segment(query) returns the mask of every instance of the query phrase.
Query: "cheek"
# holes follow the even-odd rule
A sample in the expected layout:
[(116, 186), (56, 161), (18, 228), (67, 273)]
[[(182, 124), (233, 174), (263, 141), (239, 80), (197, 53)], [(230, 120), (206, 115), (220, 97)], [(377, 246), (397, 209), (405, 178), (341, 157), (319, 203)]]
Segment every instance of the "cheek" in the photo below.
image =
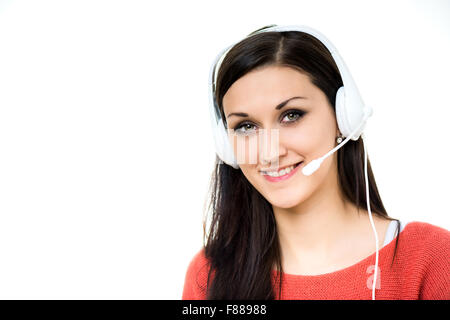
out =
[(306, 158), (306, 160), (311, 160), (310, 157), (314, 155), (318, 148), (321, 143), (323, 134), (315, 126), (308, 123), (305, 123), (300, 126), (283, 130), (280, 135), (280, 140), (284, 147), (302, 157)]
[(329, 118), (319, 117), (314, 118), (310, 118), (297, 127), (282, 132), (282, 140), (287, 148), (297, 152), (301, 156), (305, 157), (308, 162), (323, 155), (335, 146), (333, 145), (335, 128), (332, 122), (328, 122)]

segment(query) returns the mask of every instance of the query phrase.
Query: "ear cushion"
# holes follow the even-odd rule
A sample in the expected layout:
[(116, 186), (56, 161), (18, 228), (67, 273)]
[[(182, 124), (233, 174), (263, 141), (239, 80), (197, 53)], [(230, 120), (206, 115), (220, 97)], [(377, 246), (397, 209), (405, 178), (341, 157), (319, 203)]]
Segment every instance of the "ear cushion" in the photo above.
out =
[[(364, 113), (361, 106), (353, 105), (346, 100), (345, 89), (342, 85), (338, 90), (336, 96), (336, 101), (335, 106), (337, 123), (340, 131), (344, 137), (348, 137), (357, 127), (361, 125), (361, 121), (363, 121)], [(358, 140), (365, 127), (365, 124), (359, 128), (351, 138), (354, 141)]]
[(227, 132), (221, 120), (219, 120), (215, 129), (215, 133), (216, 149), (220, 159), (222, 159), (222, 161), (236, 169), (239, 169), (234, 153), (234, 151), (229, 140)]
[(345, 90), (343, 86), (341, 86), (338, 90), (336, 94), (335, 109), (337, 122), (338, 124), (339, 130), (345, 138), (349, 136), (351, 132), (349, 122), (346, 115), (345, 104)]

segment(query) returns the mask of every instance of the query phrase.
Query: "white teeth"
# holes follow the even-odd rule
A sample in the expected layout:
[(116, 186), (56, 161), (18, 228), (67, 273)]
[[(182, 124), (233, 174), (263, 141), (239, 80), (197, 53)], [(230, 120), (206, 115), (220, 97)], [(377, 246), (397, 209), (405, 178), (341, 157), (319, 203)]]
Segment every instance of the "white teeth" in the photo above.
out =
[(293, 165), (289, 167), (281, 170), (278, 172), (266, 172), (262, 171), (261, 174), (264, 175), (268, 175), (273, 177), (277, 177), (282, 176), (290, 172), (294, 169), (295, 165)]

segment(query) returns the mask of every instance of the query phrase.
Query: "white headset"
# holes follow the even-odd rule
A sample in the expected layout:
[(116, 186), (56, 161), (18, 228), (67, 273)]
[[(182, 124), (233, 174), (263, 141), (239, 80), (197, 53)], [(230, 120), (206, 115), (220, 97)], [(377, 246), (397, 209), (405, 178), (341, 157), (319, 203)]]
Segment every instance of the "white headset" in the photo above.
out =
[[(324, 160), (340, 148), (351, 139), (355, 141), (359, 139), (360, 135), (364, 139), (363, 131), (366, 125), (366, 121), (373, 113), (372, 108), (364, 104), (356, 85), (349, 71), (342, 58), (332, 43), (321, 33), (307, 26), (299, 25), (288, 25), (286, 26), (274, 26), (254, 32), (247, 37), (247, 38), (259, 33), (266, 32), (281, 32), (294, 31), (303, 32), (312, 35), (324, 44), (331, 54), (339, 70), (344, 85), (337, 90), (335, 108), (338, 127), (342, 135), (346, 138), (339, 144), (322, 157), (311, 161), (302, 168), (302, 173), (308, 176), (316, 171)], [(209, 99), (210, 115), (216, 152), (221, 163), (225, 163), (236, 169), (239, 168), (226, 130), (223, 124), (220, 111), (215, 96), (216, 83), (217, 77), (216, 72), (226, 54), (239, 40), (227, 47), (218, 54), (211, 67), (209, 75)], [(364, 143), (365, 159), (365, 177), (367, 204), (370, 220), (375, 237), (376, 243), (376, 264), (373, 281), (372, 292), (372, 299), (375, 300), (375, 288), (377, 280), (378, 258), (378, 236), (373, 221), (370, 206), (367, 171), (367, 152), (366, 143)]]

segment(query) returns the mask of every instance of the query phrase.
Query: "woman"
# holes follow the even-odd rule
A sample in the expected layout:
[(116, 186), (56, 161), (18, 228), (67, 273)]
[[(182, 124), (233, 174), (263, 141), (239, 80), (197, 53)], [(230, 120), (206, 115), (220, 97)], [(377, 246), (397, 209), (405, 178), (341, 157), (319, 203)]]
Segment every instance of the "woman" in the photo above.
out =
[[(335, 153), (324, 160), (319, 169), (310, 176), (303, 175), (301, 169), (312, 160), (321, 156), (341, 142), (343, 138), (336, 120), (336, 93), (343, 83), (339, 70), (326, 46), (312, 35), (297, 31), (255, 33), (260, 29), (233, 46), (223, 59), (217, 75), (215, 98), (225, 127), (233, 144), (234, 155), (238, 158), (236, 139), (247, 142), (243, 156), (247, 162), (240, 162), (238, 169), (217, 160), (211, 186), (211, 220), (204, 223), (204, 247), (194, 256), (187, 270), (182, 299), (371, 299), (372, 284), (377, 288), (377, 299), (450, 299), (449, 255), (450, 251), (450, 231), (424, 222), (402, 222), (389, 216), (383, 205), (369, 161), (367, 162), (370, 205), (380, 250), (376, 283), (372, 283), (375, 273), (374, 235), (369, 224), (369, 213), (365, 210), (364, 145), (361, 139), (349, 141)], [(249, 142), (260, 137), (257, 133), (262, 130), (277, 131), (276, 154), (265, 157)], [(256, 156), (257, 162), (249, 161)], [(273, 162), (278, 164), (274, 171)]]

